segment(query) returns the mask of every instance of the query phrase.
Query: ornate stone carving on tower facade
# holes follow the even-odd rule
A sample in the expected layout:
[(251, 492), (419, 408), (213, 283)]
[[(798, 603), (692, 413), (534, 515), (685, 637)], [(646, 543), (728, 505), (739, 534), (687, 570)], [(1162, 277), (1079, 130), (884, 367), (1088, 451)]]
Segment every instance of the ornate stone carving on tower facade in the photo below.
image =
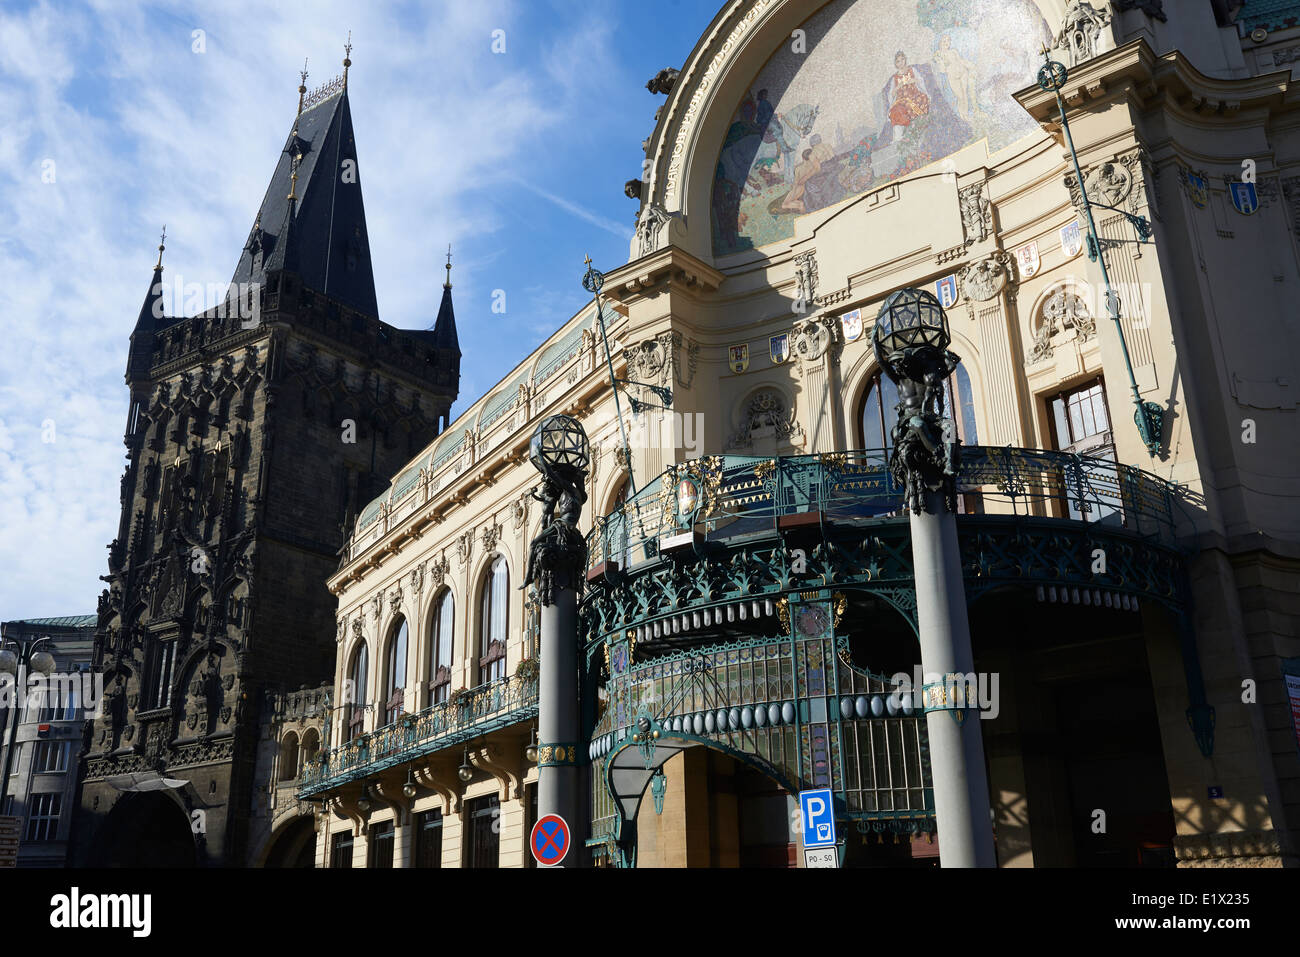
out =
[(491, 552), (497, 546), (500, 541), (502, 532), (501, 526), (494, 522), (482, 528), (481, 535), (483, 545), (486, 552)]

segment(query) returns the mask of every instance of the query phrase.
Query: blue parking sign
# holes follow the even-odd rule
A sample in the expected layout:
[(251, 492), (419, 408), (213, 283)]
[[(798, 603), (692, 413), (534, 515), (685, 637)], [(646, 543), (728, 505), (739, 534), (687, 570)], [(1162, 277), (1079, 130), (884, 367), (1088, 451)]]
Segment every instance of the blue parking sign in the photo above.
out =
[(803, 831), (803, 842), (805, 849), (809, 848), (835, 845), (836, 841), (834, 815), (831, 788), (799, 792)]

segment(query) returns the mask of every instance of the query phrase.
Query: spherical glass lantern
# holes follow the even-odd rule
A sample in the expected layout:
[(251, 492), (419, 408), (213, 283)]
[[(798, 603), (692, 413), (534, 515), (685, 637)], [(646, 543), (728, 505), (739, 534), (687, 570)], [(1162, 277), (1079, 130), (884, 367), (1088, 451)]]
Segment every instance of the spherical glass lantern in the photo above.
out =
[(12, 650), (6, 649), (0, 649), (0, 673), (11, 674), (16, 674), (18, 665), (17, 655)]
[(887, 366), (890, 357), (903, 351), (927, 346), (939, 351), (945, 350), (951, 342), (947, 319), (943, 307), (934, 295), (924, 290), (908, 287), (892, 293), (880, 307), (873, 332), (873, 344), (877, 359), (883, 366)]
[(590, 462), (590, 447), (588, 437), (579, 422), (569, 415), (553, 415), (544, 420), (538, 427), (530, 440), (529, 457), (534, 466), (543, 473), (551, 469), (563, 471), (586, 471)]
[(56, 664), (54, 657), (47, 652), (41, 651), (30, 656), (30, 667), (32, 671), (44, 675), (49, 675), (54, 671)]

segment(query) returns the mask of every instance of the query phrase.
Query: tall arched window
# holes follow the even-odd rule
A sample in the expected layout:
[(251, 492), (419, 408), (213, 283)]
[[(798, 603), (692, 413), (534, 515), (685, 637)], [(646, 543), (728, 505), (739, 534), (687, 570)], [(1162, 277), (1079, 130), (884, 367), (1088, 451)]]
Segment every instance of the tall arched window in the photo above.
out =
[(320, 745), (319, 735), (315, 728), (308, 728), (303, 735), (301, 743), (301, 761), (304, 768), (316, 758)]
[[(877, 371), (869, 383), (861, 413), (862, 449), (892, 449), (892, 430), (897, 420), (896, 410), (899, 399), (897, 387), (890, 378)], [(954, 419), (958, 439), (965, 445), (975, 445), (979, 442), (974, 411), (973, 393), (969, 375), (961, 364), (945, 383), (945, 402), (944, 413)]]
[(364, 714), (367, 703), (368, 655), (367, 645), (363, 641), (354, 653), (353, 661), (348, 678), (351, 686), (345, 690), (350, 699), (348, 703), (346, 731), (347, 739), (351, 740), (364, 731)]
[(431, 631), (432, 637), (430, 665), (430, 703), (435, 704), (447, 701), (450, 689), (454, 618), (454, 597), (448, 588), (437, 599), (434, 606)]
[(298, 776), (298, 761), (299, 749), (298, 738), (295, 732), (289, 731), (282, 740), (280, 754), (279, 781), (292, 781)]
[(389, 643), (387, 661), (387, 683), (385, 693), (385, 709), (386, 723), (391, 723), (397, 720), (403, 712), (408, 638), (408, 625), (403, 617), (398, 623), (395, 631)]
[(505, 677), (507, 629), (508, 625), (509, 575), (506, 559), (497, 555), (483, 584), (481, 603), (481, 630), (479, 669), (482, 683), (494, 681)]

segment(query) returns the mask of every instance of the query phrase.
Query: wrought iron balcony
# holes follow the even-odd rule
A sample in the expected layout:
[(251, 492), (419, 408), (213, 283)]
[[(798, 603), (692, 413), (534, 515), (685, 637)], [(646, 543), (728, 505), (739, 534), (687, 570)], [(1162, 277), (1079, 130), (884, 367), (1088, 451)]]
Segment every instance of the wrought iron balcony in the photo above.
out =
[[(589, 536), (589, 586), (581, 604), (582, 631), (592, 657), (608, 638), (632, 629), (639, 640), (692, 630), (766, 613), (781, 597), (817, 588), (869, 591), (897, 608), (915, 625), (910, 539), (902, 492), (887, 468), (887, 450), (860, 450), (783, 458), (712, 456), (671, 467), (598, 525)], [(976, 446), (963, 448), (958, 479), (958, 535), (968, 599), (1007, 585), (1036, 587), (1039, 599), (1134, 609), (1140, 599), (1154, 599), (1177, 613), (1185, 610), (1188, 594), (1179, 530), (1193, 525), (1187, 505), (1199, 504), (1188, 490), (1136, 468), (1097, 457), (1048, 451)], [(1097, 554), (1107, 557), (1104, 575), (1093, 567)]]
[[(888, 450), (879, 449), (772, 458), (716, 455), (672, 466), (599, 523), (589, 536), (589, 569), (611, 560), (625, 569), (655, 556), (660, 538), (692, 528), (708, 536), (718, 533), (728, 537), (777, 530), (792, 516), (812, 516), (822, 523), (857, 523), (867, 520), (883, 521), (902, 516), (903, 492), (888, 470)], [(1156, 544), (1174, 547), (1179, 505), (1191, 496), (1186, 489), (1131, 466), (1088, 455), (1006, 447), (963, 446), (957, 485), (966, 512), (1025, 516), (1094, 523), (1123, 530)]]
[(456, 745), (498, 729), (534, 718), (537, 713), (537, 677), (517, 676), (478, 686), (446, 702), (439, 703), (354, 739), (321, 755), (304, 770), (298, 797), (304, 799), (432, 752)]

